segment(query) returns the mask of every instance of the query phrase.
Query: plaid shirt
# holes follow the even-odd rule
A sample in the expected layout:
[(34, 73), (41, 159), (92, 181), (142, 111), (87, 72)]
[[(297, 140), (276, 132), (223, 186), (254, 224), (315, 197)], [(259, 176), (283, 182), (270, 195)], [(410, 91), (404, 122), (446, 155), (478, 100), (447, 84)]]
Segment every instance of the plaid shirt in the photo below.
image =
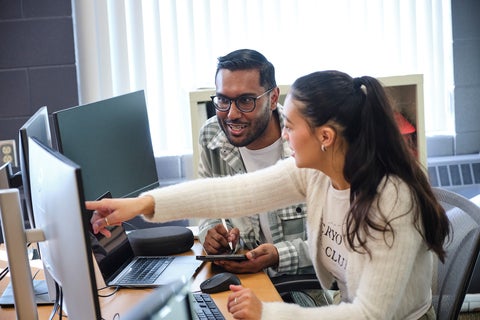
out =
[[(306, 242), (307, 238), (305, 226), (306, 218), (306, 205), (302, 203), (267, 213), (273, 242), (279, 252), (279, 263), (277, 269), (269, 268), (269, 274), (273, 276), (279, 274), (291, 274), (314, 273)], [(200, 131), (200, 136), (199, 140), (201, 152), (199, 167), (199, 177), (216, 177), (246, 173), (239, 149), (230, 144), (219, 124), (216, 115), (206, 121)], [(259, 214), (246, 217), (227, 219), (228, 228), (239, 227), (243, 245), (248, 249), (252, 249), (265, 242), (265, 238), (260, 228)], [(220, 218), (201, 221), (199, 239), (203, 243), (208, 230), (221, 222)], [(282, 138), (283, 151), (282, 159), (291, 156), (291, 151), (287, 142)], [(281, 106), (274, 112), (275, 117), (280, 113), (280, 125), (283, 129), (284, 121)]]

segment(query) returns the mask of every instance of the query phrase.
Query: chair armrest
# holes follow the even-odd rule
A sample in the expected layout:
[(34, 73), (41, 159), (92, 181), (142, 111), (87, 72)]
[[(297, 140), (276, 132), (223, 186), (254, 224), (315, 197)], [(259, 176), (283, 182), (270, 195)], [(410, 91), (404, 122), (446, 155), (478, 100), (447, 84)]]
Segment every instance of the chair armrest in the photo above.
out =
[(276, 277), (272, 277), (271, 280), (278, 292), (281, 294), (286, 292), (316, 289), (323, 289), (319, 282), (317, 278), (314, 274), (305, 274), (303, 275), (284, 275)]

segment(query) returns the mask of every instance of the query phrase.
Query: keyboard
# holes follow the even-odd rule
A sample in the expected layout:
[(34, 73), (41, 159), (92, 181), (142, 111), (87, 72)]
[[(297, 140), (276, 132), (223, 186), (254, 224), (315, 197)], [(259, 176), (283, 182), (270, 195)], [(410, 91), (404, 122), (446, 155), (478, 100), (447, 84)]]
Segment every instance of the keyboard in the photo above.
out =
[(128, 283), (145, 284), (154, 283), (155, 281), (173, 260), (173, 257), (163, 257), (158, 259), (144, 258), (138, 258), (131, 267), (130, 271), (126, 274), (120, 280), (121, 283)]
[(193, 295), (194, 298), (193, 301), (194, 310), (196, 315), (195, 320), (225, 320), (224, 316), (223, 316), (215, 303), (209, 294), (198, 292), (194, 292)]

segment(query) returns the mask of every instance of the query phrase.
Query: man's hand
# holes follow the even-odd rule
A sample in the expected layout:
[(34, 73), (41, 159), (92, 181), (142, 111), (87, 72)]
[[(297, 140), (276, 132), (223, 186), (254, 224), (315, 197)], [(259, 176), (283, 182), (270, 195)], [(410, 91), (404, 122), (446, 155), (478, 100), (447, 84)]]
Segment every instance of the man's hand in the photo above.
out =
[(229, 244), (229, 242), (232, 242), (234, 249), (237, 244), (240, 237), (240, 233), (238, 228), (234, 228), (229, 231), (228, 232), (222, 224), (218, 224), (212, 228), (208, 230), (203, 245), (205, 251), (209, 254), (219, 254), (230, 253), (231, 251)]
[(213, 262), (226, 270), (233, 273), (255, 273), (269, 267), (277, 266), (279, 261), (279, 257), (278, 252), (276, 248), (273, 244), (263, 244), (252, 250), (246, 253), (248, 260), (244, 261), (228, 261), (222, 260)]

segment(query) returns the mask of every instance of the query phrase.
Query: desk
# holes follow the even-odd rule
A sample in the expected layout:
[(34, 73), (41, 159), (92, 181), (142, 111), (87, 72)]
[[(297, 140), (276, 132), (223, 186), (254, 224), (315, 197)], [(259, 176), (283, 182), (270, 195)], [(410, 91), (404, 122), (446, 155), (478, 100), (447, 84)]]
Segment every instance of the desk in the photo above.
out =
[[(137, 303), (147, 296), (154, 289), (121, 289), (111, 297), (99, 297), (102, 315), (103, 318), (109, 320), (114, 319), (114, 315), (118, 313), (121, 315), (126, 313)], [(283, 301), (268, 277), (263, 271), (255, 274), (238, 274), (243, 286), (253, 289), (261, 301)], [(211, 268), (211, 262), (206, 262), (195, 277), (192, 284), (192, 291), (199, 291), (199, 287), (201, 282), (213, 275)], [(226, 309), (227, 299), (230, 291), (227, 291), (211, 295), (226, 319), (233, 319)], [(15, 310), (12, 308), (0, 308), (0, 319), (5, 320), (16, 320)], [(39, 320), (48, 319), (52, 310), (52, 306), (38, 306)], [(7, 266), (6, 252), (3, 243), (0, 246), (0, 271)], [(199, 255), (203, 253), (203, 247), (196, 241), (191, 250), (183, 254), (186, 255)], [(32, 272), (41, 271), (37, 277), (39, 279), (43, 277), (41, 261), (31, 261)], [(3, 292), (10, 279), (7, 275), (0, 283), (0, 292)], [(108, 294), (110, 289), (104, 289), (100, 294)]]

